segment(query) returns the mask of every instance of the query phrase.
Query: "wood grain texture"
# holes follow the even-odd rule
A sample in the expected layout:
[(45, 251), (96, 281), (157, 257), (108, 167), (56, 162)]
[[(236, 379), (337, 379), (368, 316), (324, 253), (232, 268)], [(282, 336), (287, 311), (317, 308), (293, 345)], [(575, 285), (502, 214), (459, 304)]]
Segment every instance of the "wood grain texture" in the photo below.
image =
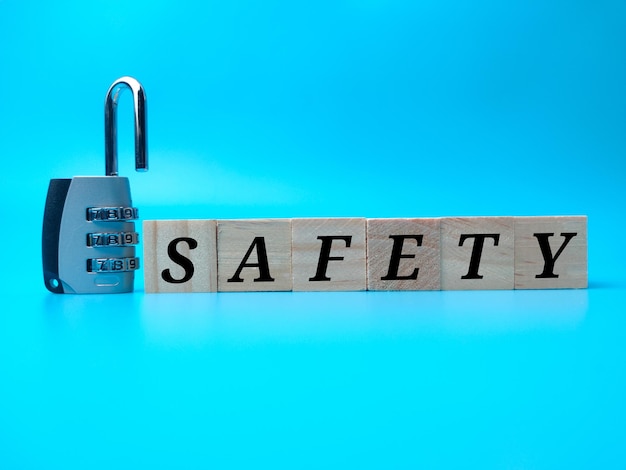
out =
[(250, 220), (218, 220), (218, 290), (227, 292), (242, 291), (290, 291), (292, 287), (291, 256), (291, 219), (252, 219)]
[[(145, 293), (170, 293), (213, 292), (217, 291), (217, 263), (216, 220), (164, 220), (156, 221), (143, 221), (144, 273)], [(174, 261), (168, 254), (168, 247), (186, 258), (193, 266), (193, 274), (189, 269)], [(174, 281), (169, 283), (167, 279)], [(185, 280), (191, 274), (190, 278)]]
[(524, 289), (586, 288), (588, 284), (588, 271), (587, 258), (588, 254), (587, 231), (587, 216), (555, 216), (553, 217), (516, 217), (515, 222), (515, 289)]
[(440, 253), (440, 219), (422, 218), (411, 218), (409, 219), (367, 219), (367, 281), (369, 290), (439, 290), (441, 286)]
[(364, 218), (339, 218), (321, 219), (292, 219), (292, 228), (293, 291), (357, 291), (366, 289), (366, 222)]
[[(514, 289), (514, 219), (510, 217), (465, 217), (463, 218), (442, 218), (441, 224), (442, 290), (473, 290)], [(482, 245), (482, 251), (478, 248)]]

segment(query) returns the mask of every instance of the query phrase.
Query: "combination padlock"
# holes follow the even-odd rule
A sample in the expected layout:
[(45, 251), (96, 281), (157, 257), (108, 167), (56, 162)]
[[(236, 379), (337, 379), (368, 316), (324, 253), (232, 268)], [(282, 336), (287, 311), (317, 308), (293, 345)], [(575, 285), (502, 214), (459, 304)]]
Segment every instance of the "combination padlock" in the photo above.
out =
[(105, 103), (105, 176), (79, 176), (69, 179), (52, 179), (49, 185), (44, 213), (42, 240), (42, 255), (44, 282), (48, 290), (54, 293), (124, 293), (133, 291), (134, 273), (139, 267), (139, 259), (136, 255), (136, 246), (139, 241), (134, 222), (138, 217), (138, 211), (132, 204), (128, 178), (118, 176), (116, 109), (120, 93), (126, 88), (132, 90), (134, 101), (135, 145), (135, 166), (137, 171), (147, 171), (146, 132), (146, 99), (144, 89), (138, 81), (131, 77), (122, 77), (113, 83), (106, 94)]

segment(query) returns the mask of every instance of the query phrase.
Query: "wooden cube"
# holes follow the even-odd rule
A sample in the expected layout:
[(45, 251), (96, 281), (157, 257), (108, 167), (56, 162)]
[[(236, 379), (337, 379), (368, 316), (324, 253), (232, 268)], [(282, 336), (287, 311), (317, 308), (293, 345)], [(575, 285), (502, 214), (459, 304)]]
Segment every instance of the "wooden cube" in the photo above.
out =
[(440, 219), (431, 219), (427, 218), (419, 219), (367, 219), (367, 284), (369, 290), (439, 290), (441, 286), (440, 277)]
[(292, 287), (291, 258), (291, 219), (264, 219), (254, 220), (218, 220), (218, 291), (290, 291)]
[(523, 289), (586, 288), (588, 283), (587, 258), (587, 216), (561, 216), (559, 217), (519, 217), (515, 219), (515, 289)]
[(464, 218), (443, 218), (441, 222), (442, 290), (473, 290), (514, 289), (514, 219), (510, 217), (466, 217)]
[(366, 222), (364, 218), (345, 218), (315, 219), (292, 219), (293, 291), (353, 291), (366, 289)]
[(156, 221), (143, 221), (144, 273), (145, 293), (166, 293), (215, 292), (217, 288), (216, 220), (164, 220)]

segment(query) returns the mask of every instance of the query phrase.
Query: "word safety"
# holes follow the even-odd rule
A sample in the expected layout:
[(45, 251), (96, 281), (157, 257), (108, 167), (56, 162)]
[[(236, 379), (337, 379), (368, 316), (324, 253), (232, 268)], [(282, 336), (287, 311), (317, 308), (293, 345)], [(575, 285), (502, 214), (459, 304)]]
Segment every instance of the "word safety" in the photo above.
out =
[(461, 217), (439, 218), (326, 218), (215, 220), (148, 220), (143, 222), (145, 293), (240, 291), (338, 291), (383, 290), (472, 290), (587, 288), (587, 216), (545, 216), (540, 217)]

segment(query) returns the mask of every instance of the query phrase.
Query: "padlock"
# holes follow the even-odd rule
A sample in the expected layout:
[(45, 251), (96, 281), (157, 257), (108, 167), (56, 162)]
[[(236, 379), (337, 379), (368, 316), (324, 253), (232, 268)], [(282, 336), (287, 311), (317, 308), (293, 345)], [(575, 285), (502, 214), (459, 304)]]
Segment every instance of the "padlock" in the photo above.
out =
[(132, 204), (128, 178), (118, 176), (116, 109), (120, 94), (126, 87), (132, 91), (134, 103), (135, 143), (135, 166), (137, 171), (148, 170), (146, 144), (146, 98), (144, 90), (140, 83), (132, 77), (122, 77), (115, 81), (108, 90), (105, 100), (105, 176), (77, 176), (70, 179), (52, 179), (49, 184), (44, 213), (42, 237), (42, 258), (44, 282), (47, 289), (54, 293), (124, 293), (133, 291), (135, 270), (139, 269), (139, 259), (136, 255), (136, 246), (139, 241), (134, 222), (138, 217), (138, 211)]

